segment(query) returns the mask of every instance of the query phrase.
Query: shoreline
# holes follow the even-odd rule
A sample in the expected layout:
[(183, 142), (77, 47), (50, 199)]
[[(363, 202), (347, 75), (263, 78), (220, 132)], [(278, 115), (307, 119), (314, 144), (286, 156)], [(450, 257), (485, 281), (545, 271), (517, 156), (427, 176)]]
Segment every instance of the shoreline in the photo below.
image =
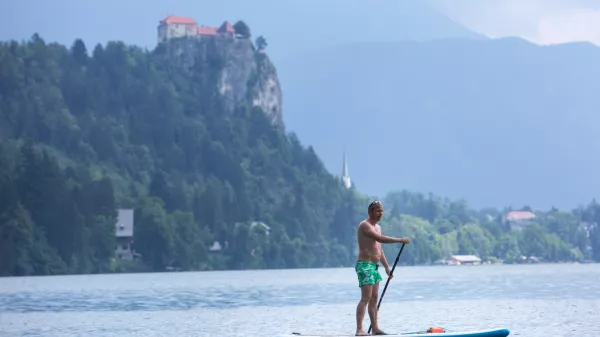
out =
[[(71, 273), (48, 275), (34, 275), (20, 276), (12, 275), (0, 276), (0, 280), (12, 278), (31, 278), (50, 277), (73, 276), (92, 276), (96, 275), (101, 276), (135, 274), (161, 274), (184, 273), (200, 273), (223, 272), (238, 272), (251, 271), (256, 272), (265, 271), (285, 271), (308, 270), (321, 270), (344, 269), (352, 269), (354, 266), (339, 266), (337, 267), (309, 267), (287, 268), (278, 268), (236, 269), (221, 269), (199, 270), (164, 271), (115, 272), (107, 273)], [(529, 266), (562, 265), (592, 265), (599, 264), (600, 262), (590, 261), (592, 262), (575, 262), (548, 262), (526, 263), (484, 263), (473, 265), (459, 265), (437, 264), (417, 264), (413, 265), (405, 264), (398, 264), (397, 267), (407, 268), (408, 267), (432, 267), (447, 268), (452, 267), (457, 268), (464, 267), (471, 268), (495, 266)]]

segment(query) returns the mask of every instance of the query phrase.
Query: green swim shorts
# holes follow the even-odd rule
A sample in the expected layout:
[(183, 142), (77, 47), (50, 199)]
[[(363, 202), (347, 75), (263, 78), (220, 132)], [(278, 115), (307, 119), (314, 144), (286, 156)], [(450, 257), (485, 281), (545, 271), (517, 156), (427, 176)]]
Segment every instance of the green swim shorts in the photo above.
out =
[(355, 269), (357, 275), (359, 283), (359, 287), (362, 287), (364, 285), (372, 285), (377, 283), (381, 281), (382, 277), (378, 271), (378, 266), (375, 262), (359, 260), (356, 262)]

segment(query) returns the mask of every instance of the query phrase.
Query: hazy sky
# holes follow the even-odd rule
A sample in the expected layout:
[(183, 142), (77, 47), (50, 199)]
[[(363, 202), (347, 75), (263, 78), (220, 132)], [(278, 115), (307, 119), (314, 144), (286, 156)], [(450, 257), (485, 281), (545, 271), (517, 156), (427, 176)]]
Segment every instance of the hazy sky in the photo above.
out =
[(575, 41), (588, 41), (600, 45), (600, 0), (425, 0), (431, 5), (456, 21), (477, 32), (493, 38), (505, 36), (518, 36), (540, 44), (548, 44)]
[[(160, 19), (171, 13), (194, 16), (199, 22), (217, 26), (225, 19), (232, 21), (243, 18), (259, 33), (275, 35), (274, 31), (296, 17), (307, 18), (306, 25), (297, 25), (297, 32), (303, 32), (294, 39), (306, 39), (299, 42), (322, 41), (330, 34), (334, 34), (335, 29), (324, 29), (323, 25), (332, 27), (341, 22), (356, 23), (355, 34), (365, 29), (384, 31), (403, 3), (412, 1), (430, 5), (472, 30), (490, 37), (517, 36), (542, 44), (584, 40), (600, 44), (600, 0), (371, 0), (367, 2), (363, 0), (224, 0), (215, 1), (203, 0), (180, 0), (171, 2), (155, 0), (108, 0), (102, 1), (75, 0), (1, 0), (0, 5), (0, 40), (29, 38), (36, 31), (47, 39), (70, 44), (77, 35), (82, 35), (86, 43), (93, 44), (111, 39), (119, 39), (126, 42), (151, 47), (155, 44), (155, 27)], [(316, 27), (309, 24), (313, 19), (321, 20)], [(335, 13), (342, 15), (336, 19)]]
[[(377, 41), (392, 41), (400, 39), (403, 33), (417, 33), (431, 30), (432, 35), (465, 36), (463, 27), (492, 38), (515, 36), (540, 44), (548, 44), (587, 40), (600, 46), (600, 0), (179, 0), (175, 1), (153, 0), (0, 0), (0, 40), (27, 40), (37, 31), (46, 42), (57, 42), (70, 46), (76, 38), (83, 38), (89, 52), (98, 43), (117, 40), (151, 49), (157, 44), (156, 28), (160, 20), (171, 14), (189, 16), (204, 25), (219, 26), (225, 19), (232, 23), (243, 19), (251, 28), (254, 36), (265, 35), (269, 44), (267, 52), (277, 67), (284, 93), (284, 119), (289, 130), (295, 131), (293, 118), (306, 118), (301, 113), (292, 114), (286, 105), (290, 94), (286, 89), (295, 83), (286, 76), (285, 59), (290, 55), (297, 58), (299, 52), (352, 42)], [(423, 6), (429, 6), (462, 25), (456, 25), (437, 13), (432, 13)], [(335, 157), (334, 173), (339, 173), (339, 157)], [(335, 91), (331, 87), (322, 90)]]

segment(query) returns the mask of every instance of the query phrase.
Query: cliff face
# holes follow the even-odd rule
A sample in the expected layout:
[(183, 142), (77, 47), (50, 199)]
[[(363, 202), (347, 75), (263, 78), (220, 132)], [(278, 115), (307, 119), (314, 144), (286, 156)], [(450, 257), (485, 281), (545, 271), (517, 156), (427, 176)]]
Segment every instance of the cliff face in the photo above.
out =
[[(53, 43), (48, 45), (36, 35), (31, 41), (0, 43), (0, 231), (5, 229), (4, 222), (12, 224), (11, 235), (0, 235), (0, 275), (13, 275), (103, 272), (134, 270), (163, 271), (169, 267), (183, 270), (312, 267), (351, 265), (354, 240), (347, 224), (360, 222), (359, 197), (354, 191), (345, 189), (335, 177), (328, 173), (312, 149), (305, 149), (296, 137), (289, 137), (269, 123), (257, 106), (263, 107), (274, 123), (280, 122), (280, 93), (274, 68), (262, 54), (255, 53), (248, 41), (194, 40), (162, 44), (150, 53), (119, 41), (97, 46), (89, 57), (83, 40), (77, 40), (71, 48)], [(134, 250), (142, 256), (133, 263), (115, 263), (115, 225), (118, 208), (134, 208)], [(219, 252), (209, 249), (216, 241), (222, 248)]]
[(207, 37), (205, 38), (183, 38), (170, 40), (160, 47), (165, 49), (169, 58), (176, 61), (178, 65), (191, 69), (195, 67), (200, 67), (209, 71), (216, 71), (215, 78), (216, 91), (223, 96), (227, 109), (233, 109), (236, 105), (246, 101), (262, 109), (273, 125), (282, 130), (284, 129), (282, 114), (282, 93), (276, 70), (266, 54), (257, 51), (249, 39), (238, 39), (223, 37)]
[(282, 128), (284, 128), (282, 113), (282, 93), (281, 88), (275, 67), (273, 65), (265, 54), (257, 54), (255, 63), (257, 66), (255, 79), (257, 80), (250, 85), (252, 104), (261, 108), (270, 119), (272, 124)]

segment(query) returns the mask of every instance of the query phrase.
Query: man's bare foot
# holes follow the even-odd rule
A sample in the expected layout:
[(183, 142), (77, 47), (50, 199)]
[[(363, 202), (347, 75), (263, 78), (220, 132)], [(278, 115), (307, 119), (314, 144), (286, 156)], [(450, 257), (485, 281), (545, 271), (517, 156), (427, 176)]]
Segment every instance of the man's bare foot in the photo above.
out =
[(369, 336), (368, 332), (367, 334), (362, 328), (361, 330), (357, 330), (357, 331), (355, 335), (356, 336)]
[(375, 330), (374, 328), (373, 331), (373, 335), (386, 335), (388, 334), (383, 331), (379, 329)]

